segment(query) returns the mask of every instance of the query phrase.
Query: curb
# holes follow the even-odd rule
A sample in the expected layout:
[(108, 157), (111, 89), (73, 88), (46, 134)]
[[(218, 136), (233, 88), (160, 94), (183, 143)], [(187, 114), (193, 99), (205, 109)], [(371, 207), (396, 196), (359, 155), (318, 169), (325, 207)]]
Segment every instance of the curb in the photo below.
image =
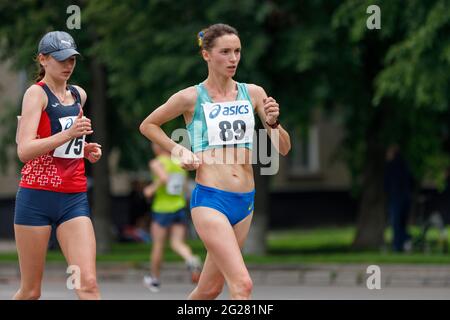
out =
[[(366, 287), (366, 282), (373, 273), (366, 271), (369, 265), (355, 264), (346, 265), (332, 264), (297, 265), (263, 265), (249, 264), (248, 268), (254, 284), (273, 286), (309, 286)], [(435, 288), (450, 287), (450, 266), (432, 265), (413, 266), (409, 265), (379, 265), (380, 271), (380, 281), (382, 287), (431, 287)], [(103, 281), (124, 282), (141, 282), (144, 275), (148, 273), (147, 265), (130, 263), (101, 263), (97, 263), (97, 274), (99, 282)], [(183, 263), (165, 263), (162, 268), (161, 281), (167, 283), (190, 283), (190, 275)], [(44, 275), (45, 281), (59, 281), (67, 279), (69, 275), (66, 271), (67, 264), (59, 262), (47, 262)], [(0, 267), (0, 284), (20, 280), (20, 273), (17, 263), (2, 263)]]

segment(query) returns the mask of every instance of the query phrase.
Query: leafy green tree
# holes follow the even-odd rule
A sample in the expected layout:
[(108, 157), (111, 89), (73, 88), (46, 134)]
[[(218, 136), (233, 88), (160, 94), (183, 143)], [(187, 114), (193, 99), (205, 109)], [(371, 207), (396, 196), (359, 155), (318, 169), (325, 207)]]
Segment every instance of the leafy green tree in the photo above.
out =
[[(354, 247), (377, 247), (382, 244), (385, 221), (383, 202), (383, 162), (386, 145), (395, 141), (401, 145), (412, 167), (418, 183), (427, 176), (442, 184), (445, 168), (449, 165), (448, 153), (445, 149), (448, 129), (449, 83), (449, 53), (450, 41), (448, 37), (450, 18), (450, 6), (447, 0), (423, 1), (364, 1), (349, 0), (342, 3), (333, 16), (333, 25), (336, 31), (342, 31), (346, 33), (345, 41), (353, 51), (353, 66), (363, 71), (362, 91), (355, 91), (356, 95), (364, 94), (363, 101), (354, 102), (344, 99), (349, 111), (347, 130), (349, 136), (344, 145), (347, 150), (347, 160), (360, 187), (361, 202), (358, 221), (358, 230), (354, 243)], [(376, 3), (381, 8), (381, 30), (369, 30), (366, 26), (367, 14), (363, 15), (368, 6)], [(351, 86), (350, 78), (345, 78), (345, 83)]]
[[(295, 1), (269, 2), (272, 6), (265, 25), (269, 32), (270, 54), (264, 62), (270, 78), (278, 80), (270, 82), (270, 86), (287, 110), (292, 126), (308, 126), (312, 109), (322, 108), (325, 114), (331, 112), (343, 119), (346, 133), (345, 138), (337, 155), (346, 162), (352, 177), (352, 191), (360, 202), (354, 248), (375, 248), (382, 244), (386, 220), (384, 204), (383, 179), (385, 149), (391, 143), (399, 143), (403, 149), (419, 183), (425, 178), (430, 178), (442, 186), (445, 169), (448, 165), (448, 127), (449, 61), (448, 57), (449, 1), (441, 0), (424, 2), (420, 1), (362, 1), (358, 0), (336, 1), (317, 1), (303, 2)], [(367, 7), (377, 3), (381, 9), (381, 29), (369, 30), (366, 24), (368, 18)]]

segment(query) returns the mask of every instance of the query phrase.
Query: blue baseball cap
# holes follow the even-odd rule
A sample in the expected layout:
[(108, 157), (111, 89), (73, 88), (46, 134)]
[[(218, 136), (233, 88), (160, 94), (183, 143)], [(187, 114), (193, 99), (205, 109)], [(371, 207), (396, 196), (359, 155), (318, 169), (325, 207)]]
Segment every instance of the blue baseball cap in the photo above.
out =
[(62, 31), (54, 31), (48, 33), (44, 35), (39, 44), (38, 53), (49, 54), (58, 61), (63, 61), (74, 55), (81, 55), (76, 49), (77, 48), (74, 40), (71, 35), (66, 32)]

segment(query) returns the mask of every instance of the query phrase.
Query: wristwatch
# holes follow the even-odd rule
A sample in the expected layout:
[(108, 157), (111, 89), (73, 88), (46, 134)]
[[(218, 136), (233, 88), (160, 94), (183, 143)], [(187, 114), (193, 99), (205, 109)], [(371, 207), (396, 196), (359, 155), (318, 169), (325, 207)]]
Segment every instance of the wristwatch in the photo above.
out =
[(267, 123), (267, 122), (266, 120), (266, 124), (273, 129), (276, 129), (279, 125), (280, 123), (278, 119), (277, 119), (275, 123), (271, 124)]

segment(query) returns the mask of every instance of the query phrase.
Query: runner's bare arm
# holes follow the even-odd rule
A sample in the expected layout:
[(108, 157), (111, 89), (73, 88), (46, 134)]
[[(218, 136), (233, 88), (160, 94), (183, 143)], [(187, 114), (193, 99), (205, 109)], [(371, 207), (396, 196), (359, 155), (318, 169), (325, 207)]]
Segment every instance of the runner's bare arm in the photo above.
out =
[(38, 85), (33, 85), (25, 92), (22, 105), (22, 112), (20, 120), (20, 124), (17, 141), (18, 142), (17, 151), (19, 158), (22, 162), (26, 162), (37, 157), (45, 154), (53, 150), (59, 146), (74, 138), (85, 134), (89, 134), (91, 128), (89, 119), (77, 120), (83, 123), (86, 130), (82, 130), (81, 126), (78, 128), (73, 128), (58, 133), (49, 137), (38, 139), (37, 137), (37, 133), (42, 111), (48, 101), (44, 91)]
[[(101, 145), (97, 143), (93, 142), (85, 142), (84, 149), (84, 158), (86, 158), (89, 162), (94, 163), (98, 162), (102, 156), (102, 154)], [(75, 85), (74, 86), (78, 91), (80, 95), (81, 103), (81, 107), (83, 108), (86, 102), (87, 98), (87, 94), (85, 90), (79, 86)]]
[(194, 106), (197, 95), (195, 87), (190, 87), (176, 93), (169, 98), (167, 102), (162, 105), (152, 112), (141, 124), (139, 129), (142, 134), (150, 140), (156, 143), (166, 150), (173, 153), (173, 149), (182, 147), (176, 143), (167, 136), (161, 128), (163, 124), (183, 114)]
[(81, 101), (81, 105), (83, 108), (85, 104), (87, 99), (87, 95), (84, 89), (79, 86), (75, 85), (74, 86), (78, 91), (80, 95)]
[(279, 106), (277, 102), (272, 97), (268, 97), (266, 93), (262, 87), (253, 84), (249, 84), (248, 88), (250, 95), (254, 100), (256, 110), (261, 121), (268, 133), (268, 134), (272, 141), (274, 141), (275, 135), (279, 135), (279, 145), (274, 144), (278, 151), (281, 155), (286, 156), (289, 151), (291, 147), (290, 137), (286, 130), (280, 125), (276, 129), (272, 129), (266, 122), (269, 114), (273, 119), (278, 119), (279, 113)]
[(168, 175), (164, 168), (163, 164), (159, 161), (156, 159), (150, 161), (149, 166), (154, 175), (158, 177), (160, 184), (166, 184), (168, 180)]

